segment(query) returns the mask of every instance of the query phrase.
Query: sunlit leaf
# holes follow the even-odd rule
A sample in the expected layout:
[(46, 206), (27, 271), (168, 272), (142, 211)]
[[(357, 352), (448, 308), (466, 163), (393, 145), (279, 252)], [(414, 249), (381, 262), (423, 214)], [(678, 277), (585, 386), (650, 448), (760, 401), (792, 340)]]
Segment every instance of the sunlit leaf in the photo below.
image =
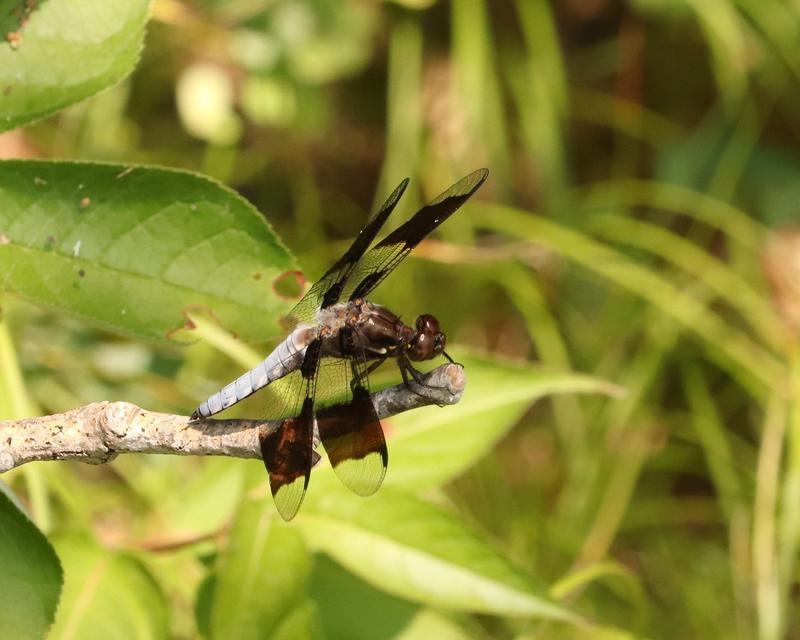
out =
[(222, 458), (207, 460), (200, 471), (192, 476), (181, 486), (175, 486), (162, 494), (161, 504), (157, 505), (159, 515), (157, 528), (150, 535), (151, 541), (159, 540), (170, 541), (190, 540), (219, 531), (230, 522), (240, 501), (244, 478), (244, 469), (239, 460)]
[(245, 340), (262, 339), (279, 331), (277, 319), (290, 305), (273, 291), (272, 281), (295, 266), (293, 259), (260, 214), (242, 198), (215, 182), (189, 173), (162, 169), (103, 164), (25, 161), (0, 162), (0, 288), (16, 292), (28, 299), (90, 319), (109, 329), (163, 340), (187, 321), (182, 313), (192, 308), (208, 308), (222, 325)]
[(304, 536), (315, 549), (326, 553), (363, 580), (393, 595), (436, 607), (519, 617), (536, 617), (566, 620), (575, 618), (573, 614), (548, 600), (543, 589), (534, 587), (532, 580), (461, 522), (458, 518), (416, 498), (387, 488), (372, 498), (362, 498), (337, 485), (335, 479), (327, 477), (314, 484), (296, 521)]
[[(214, 639), (237, 638), (237, 640), (268, 638), (286, 625), (295, 630), (309, 629), (313, 626), (308, 621), (309, 612), (294, 611), (305, 603), (305, 590), (311, 566), (310, 556), (300, 535), (275, 517), (273, 508), (267, 508), (266, 499), (244, 501), (231, 531), (225, 552), (219, 557), (213, 589), (209, 627), (209, 638)], [(311, 636), (296, 635), (298, 639)]]
[(278, 626), (270, 636), (270, 640), (300, 640), (307, 639), (320, 640), (324, 638), (318, 615), (317, 605), (312, 599), (307, 599), (289, 612), (280, 622)]
[(619, 395), (623, 390), (607, 382), (581, 374), (548, 372), (529, 365), (517, 364), (477, 357), (462, 357), (462, 349), (457, 351), (466, 368), (467, 386), (462, 400), (454, 406), (425, 408), (405, 413), (390, 420), (389, 465), (385, 485), (410, 490), (417, 490), (439, 485), (457, 476), (486, 454), (517, 422), (534, 401), (546, 395), (577, 393), (595, 393)]
[(3, 637), (25, 640), (43, 637), (54, 618), (62, 581), (62, 570), (55, 552), (44, 536), (37, 528), (11, 501), (4, 493), (0, 491), (0, 616)]
[(54, 543), (64, 567), (64, 589), (54, 626), (48, 638), (52, 640), (81, 639), (135, 638), (139, 640), (164, 639), (169, 638), (168, 612), (162, 594), (151, 577), (136, 559), (101, 547), (87, 539), (75, 536), (57, 538)]
[[(3, 32), (0, 37), (0, 132), (44, 117), (116, 83), (129, 74), (137, 62), (142, 45), (150, 0), (37, 0), (19, 0), (14, 3), (18, 18), (16, 26), (9, 19), (2, 22)], [(7, 1), (2, 10), (9, 11)]]
[(439, 640), (469, 640), (474, 637), (470, 635), (456, 623), (441, 613), (430, 609), (424, 609), (419, 611), (405, 628), (399, 634), (395, 636), (393, 640), (416, 640), (420, 638), (435, 638)]

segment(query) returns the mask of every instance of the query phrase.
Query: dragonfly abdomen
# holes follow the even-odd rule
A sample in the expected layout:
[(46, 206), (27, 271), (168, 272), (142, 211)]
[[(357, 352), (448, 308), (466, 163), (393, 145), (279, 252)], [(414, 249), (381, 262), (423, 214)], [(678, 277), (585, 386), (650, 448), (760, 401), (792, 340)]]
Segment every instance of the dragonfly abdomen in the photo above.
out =
[(297, 329), (279, 343), (271, 353), (255, 367), (245, 373), (203, 402), (192, 415), (192, 419), (209, 417), (226, 409), (251, 395), (271, 383), (285, 376), (299, 368), (302, 363), (310, 337), (308, 329)]

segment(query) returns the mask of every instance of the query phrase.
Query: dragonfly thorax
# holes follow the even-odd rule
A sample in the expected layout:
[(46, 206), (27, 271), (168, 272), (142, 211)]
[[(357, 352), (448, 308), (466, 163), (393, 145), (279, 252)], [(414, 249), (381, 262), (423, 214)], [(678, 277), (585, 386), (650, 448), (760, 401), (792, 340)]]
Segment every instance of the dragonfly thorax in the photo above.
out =
[(327, 344), (324, 350), (327, 354), (343, 357), (351, 357), (366, 353), (368, 357), (396, 357), (400, 355), (412, 361), (420, 361), (435, 358), (443, 353), (446, 343), (446, 336), (440, 329), (438, 320), (430, 314), (424, 314), (418, 317), (414, 328), (403, 323), (399, 317), (387, 308), (362, 299), (357, 299), (344, 303), (337, 304), (320, 311), (319, 318), (322, 335)]

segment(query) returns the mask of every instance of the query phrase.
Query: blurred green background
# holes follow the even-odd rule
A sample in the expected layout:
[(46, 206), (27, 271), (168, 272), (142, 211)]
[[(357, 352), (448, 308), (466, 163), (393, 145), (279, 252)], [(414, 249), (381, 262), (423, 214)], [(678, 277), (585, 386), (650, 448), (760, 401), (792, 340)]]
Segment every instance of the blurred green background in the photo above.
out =
[[(261, 210), (312, 281), (333, 262), (376, 204), (407, 174), (413, 182), (395, 217), (401, 219), (470, 170), (486, 165), (492, 176), (473, 202), (416, 251), (374, 298), (408, 317), (427, 311), (441, 318), (453, 356), (467, 363), (469, 412), (447, 407), (430, 419), (453, 420), (448, 439), (477, 428), (513, 385), (541, 372), (581, 372), (626, 388), (625, 397), (560, 395), (532, 404), (541, 393), (520, 392), (523, 405), (504, 416), (475, 463), (442, 484), (421, 485), (423, 498), (452, 513), (543, 586), (549, 595), (597, 627), (426, 606), (360, 580), (323, 555), (313, 555), (307, 598), (319, 614), (314, 633), (332, 638), (559, 638), (564, 637), (765, 638), (800, 637), (797, 560), (800, 535), (800, 365), (797, 347), (800, 307), (800, 166), (800, 4), (781, 0), (491, 0), (204, 0), (155, 0), (139, 65), (122, 83), (36, 124), (0, 135), (0, 155), (155, 164), (198, 171), (231, 186)], [(166, 620), (130, 637), (195, 637), (216, 624), (203, 617), (213, 591), (208, 577), (220, 551), (237, 547), (230, 531), (244, 485), (266, 490), (261, 468), (249, 462), (130, 456), (98, 468), (63, 462), (30, 465), (4, 475), (43, 531), (77, 554), (85, 543), (123, 551), (108, 584), (152, 581), (154, 601), (137, 614)], [(60, 412), (98, 400), (128, 400), (150, 409), (184, 414), (238, 373), (253, 355), (210, 323), (192, 346), (153, 344), (105, 332), (88, 323), (6, 296), (3, 301), (4, 416)], [(275, 540), (273, 567), (289, 561), (295, 539)], [(412, 415), (397, 420), (393, 436), (418, 420)], [(70, 637), (69, 621), (60, 620), (57, 637)], [(336, 618), (361, 606), (369, 616)], [(397, 378), (389, 369), (379, 379), (385, 385)], [(237, 522), (258, 517), (240, 509)]]

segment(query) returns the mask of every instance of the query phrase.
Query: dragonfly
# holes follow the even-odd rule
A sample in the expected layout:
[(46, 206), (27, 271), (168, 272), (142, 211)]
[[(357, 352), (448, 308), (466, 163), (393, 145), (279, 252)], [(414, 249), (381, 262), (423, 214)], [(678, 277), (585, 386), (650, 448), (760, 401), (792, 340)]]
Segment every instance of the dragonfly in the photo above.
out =
[(390, 358), (396, 362), (406, 387), (422, 383), (422, 373), (412, 364), (442, 356), (453, 362), (445, 350), (446, 337), (434, 315), (421, 314), (410, 327), (388, 308), (368, 301), (367, 297), (407, 256), (425, 238), (456, 211), (482, 186), (489, 172), (481, 168), (465, 176), (373, 246), (373, 242), (410, 183), (406, 177), (390, 195), (384, 204), (371, 216), (342, 257), (308, 290), (286, 317), (289, 333), (263, 361), (205, 400), (192, 414), (193, 420), (211, 417), (270, 385), (278, 386), (273, 414), (282, 421), (278, 429), (259, 433), (260, 446), (276, 508), (283, 519), (289, 521), (297, 514), (307, 490), (312, 468), (320, 458), (314, 445), (320, 441), (338, 478), (350, 489), (363, 497), (375, 493), (383, 482), (388, 463), (386, 439), (370, 395), (369, 374)]

